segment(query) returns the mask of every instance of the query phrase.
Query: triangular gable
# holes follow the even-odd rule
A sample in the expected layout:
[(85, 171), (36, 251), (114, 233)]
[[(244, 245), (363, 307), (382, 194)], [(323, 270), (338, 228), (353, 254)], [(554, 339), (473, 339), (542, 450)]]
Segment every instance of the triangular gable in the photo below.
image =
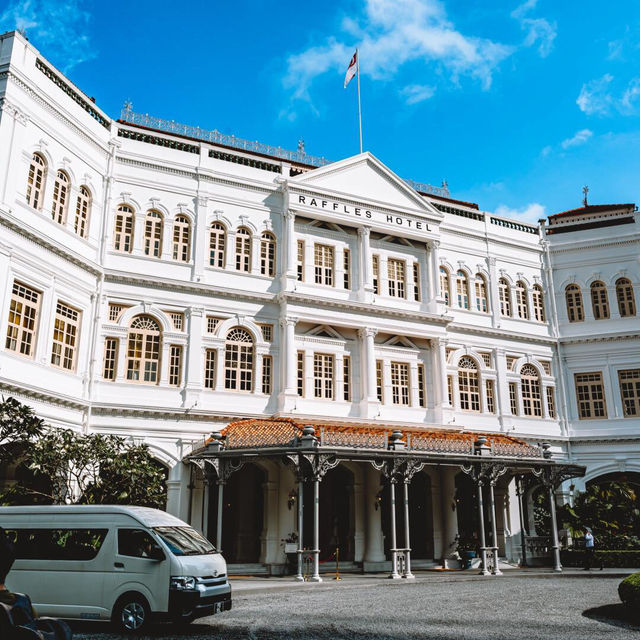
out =
[(407, 209), (427, 213), (430, 217), (443, 218), (442, 214), (429, 202), (410, 187), (399, 177), (369, 152), (365, 153), (309, 171), (290, 181), (292, 186), (299, 184), (311, 188), (316, 187), (321, 190), (327, 190), (348, 197), (381, 204), (393, 208)]
[(419, 349), (412, 341), (407, 338), (403, 336), (395, 336), (384, 342), (382, 346), (397, 346), (409, 348), (414, 349)]
[(324, 337), (335, 339), (344, 340), (345, 338), (333, 328), (327, 325), (318, 325), (306, 333), (307, 336)]

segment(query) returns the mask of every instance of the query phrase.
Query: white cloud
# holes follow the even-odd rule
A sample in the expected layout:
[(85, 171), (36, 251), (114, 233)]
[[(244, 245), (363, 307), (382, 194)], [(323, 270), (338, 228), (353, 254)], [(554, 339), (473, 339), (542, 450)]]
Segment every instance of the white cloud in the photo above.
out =
[(557, 23), (552, 23), (543, 18), (537, 18), (527, 17), (528, 13), (536, 8), (538, 0), (528, 0), (512, 11), (511, 16), (515, 19), (519, 21), (521, 29), (525, 32), (525, 38), (523, 42), (523, 46), (530, 47), (537, 45), (538, 52), (541, 57), (547, 57), (552, 50), (554, 41), (557, 35)]
[(610, 73), (584, 84), (576, 101), (580, 109), (588, 115), (608, 115), (614, 110), (623, 115), (636, 115), (640, 110), (640, 77), (633, 77), (626, 86), (614, 82), (615, 78)]
[(576, 101), (581, 111), (589, 115), (598, 114), (602, 115), (609, 112), (613, 103), (613, 98), (610, 92), (610, 85), (614, 78), (611, 74), (606, 74), (602, 77), (583, 84), (579, 95)]
[(409, 105), (416, 104), (429, 99), (434, 95), (435, 91), (434, 87), (427, 85), (414, 85), (407, 85), (400, 93), (405, 97), (405, 102)]
[(574, 147), (580, 146), (584, 144), (593, 136), (593, 132), (588, 129), (582, 129), (574, 134), (571, 138), (568, 138), (561, 142), (562, 149), (568, 149)]
[(94, 57), (95, 53), (92, 49), (88, 34), (89, 12), (83, 9), (83, 0), (12, 0), (0, 15), (0, 32), (17, 29), (26, 31), (27, 36), (37, 49), (46, 50), (49, 58), (66, 73), (75, 66)]
[(500, 205), (495, 209), (495, 214), (499, 216), (518, 220), (524, 222), (536, 222), (540, 219), (546, 217), (545, 208), (541, 203), (531, 203), (521, 208), (512, 208), (505, 205)]
[(463, 34), (448, 20), (443, 3), (439, 0), (364, 0), (362, 13), (342, 20), (343, 37), (331, 38), (320, 44), (288, 57), (284, 86), (293, 89), (294, 98), (310, 101), (309, 88), (316, 78), (328, 72), (343, 74), (355, 48), (359, 48), (361, 73), (374, 78), (387, 80), (393, 78), (402, 66), (410, 62), (420, 62), (432, 66), (438, 72), (445, 71), (456, 84), (462, 76), (469, 76), (479, 80), (485, 90), (491, 86), (493, 74), (500, 63), (512, 53), (513, 48), (487, 39)]
[(541, 155), (542, 157), (546, 157), (552, 152), (553, 148), (551, 145), (546, 145), (541, 151)]

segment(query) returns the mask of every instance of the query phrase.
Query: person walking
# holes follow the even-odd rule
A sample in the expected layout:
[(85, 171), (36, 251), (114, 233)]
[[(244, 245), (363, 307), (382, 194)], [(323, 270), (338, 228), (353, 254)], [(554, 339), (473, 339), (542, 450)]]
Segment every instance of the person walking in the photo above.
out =
[[(585, 526), (585, 533), (584, 537), (585, 543), (585, 563), (584, 570), (590, 570), (594, 564), (595, 558), (595, 540), (591, 528)], [(600, 565), (600, 570), (603, 570), (603, 564), (601, 560)]]

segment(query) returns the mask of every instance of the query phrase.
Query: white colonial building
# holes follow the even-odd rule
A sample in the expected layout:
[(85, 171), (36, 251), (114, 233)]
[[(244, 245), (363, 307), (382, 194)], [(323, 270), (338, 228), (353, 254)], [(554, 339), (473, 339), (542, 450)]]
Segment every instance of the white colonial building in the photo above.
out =
[[(539, 226), (510, 221), (449, 197), (447, 191), (405, 181), (368, 152), (333, 163), (296, 153), (124, 111), (121, 120), (113, 120), (17, 32), (0, 37), (0, 391), (30, 404), (49, 424), (89, 432), (112, 433), (144, 441), (168, 470), (168, 509), (221, 543), (231, 562), (257, 565), (277, 573), (285, 563), (284, 540), (306, 530), (300, 544), (328, 561), (339, 546), (344, 560), (367, 569), (384, 568), (401, 547), (423, 561), (439, 561), (451, 554), (457, 533), (470, 530), (487, 510), (487, 546), (516, 561), (527, 535), (535, 536), (526, 508), (519, 514), (516, 478), (541, 477), (554, 469), (586, 464), (586, 482), (603, 474), (640, 472), (640, 240), (639, 217), (633, 205), (587, 207), (555, 216)], [(396, 481), (404, 485), (407, 522), (391, 508)], [(300, 505), (313, 487), (321, 517)], [(469, 495), (491, 502), (471, 509)]]

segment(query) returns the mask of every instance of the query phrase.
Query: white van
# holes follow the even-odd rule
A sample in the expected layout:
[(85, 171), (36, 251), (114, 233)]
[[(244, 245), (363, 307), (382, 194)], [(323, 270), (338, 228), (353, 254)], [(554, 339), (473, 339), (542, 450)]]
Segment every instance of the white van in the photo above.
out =
[(0, 507), (0, 524), (15, 543), (17, 559), (7, 579), (9, 590), (29, 595), (39, 615), (71, 619), (111, 620), (124, 631), (140, 631), (153, 617), (183, 622), (231, 609), (231, 588), (228, 581), (225, 560), (205, 538), (181, 520), (157, 509), (125, 506), (29, 506), (25, 507)]

